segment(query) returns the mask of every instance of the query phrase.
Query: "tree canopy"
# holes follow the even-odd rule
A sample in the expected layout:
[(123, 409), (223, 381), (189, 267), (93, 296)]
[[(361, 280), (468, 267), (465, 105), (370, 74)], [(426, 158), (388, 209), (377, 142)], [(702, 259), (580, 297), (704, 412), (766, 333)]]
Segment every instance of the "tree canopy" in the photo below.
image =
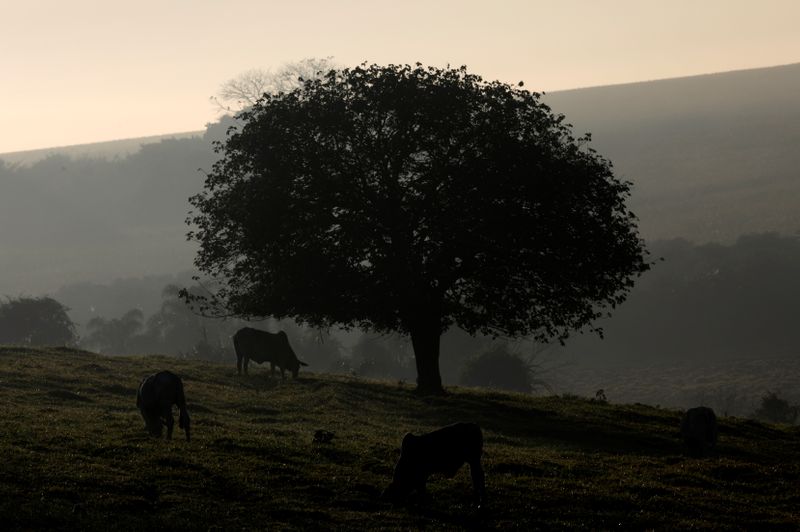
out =
[(564, 118), (539, 101), (539, 94), (499, 82), (486, 82), (463, 67), (442, 69), (417, 66), (366, 66), (332, 71), (289, 92), (266, 96), (238, 116), (242, 125), (216, 146), (222, 156), (207, 176), (204, 191), (190, 199), (196, 209), (187, 220), (195, 227), (189, 236), (200, 244), (196, 266), (222, 283), (214, 301), (235, 315), (289, 317), (316, 326), (344, 325), (410, 334), (415, 355), (420, 392), (441, 392), (438, 362), (440, 333), (455, 325), (470, 333), (563, 339), (623, 301), (636, 276), (648, 268), (633, 214), (625, 207), (630, 185), (614, 176), (610, 163), (588, 146), (589, 137), (574, 138)]
[(68, 309), (54, 299), (49, 297), (34, 298), (28, 297), (21, 297), (16, 299), (9, 299), (4, 303), (0, 303), (0, 344), (45, 345), (74, 345), (77, 340), (75, 326), (67, 314)]

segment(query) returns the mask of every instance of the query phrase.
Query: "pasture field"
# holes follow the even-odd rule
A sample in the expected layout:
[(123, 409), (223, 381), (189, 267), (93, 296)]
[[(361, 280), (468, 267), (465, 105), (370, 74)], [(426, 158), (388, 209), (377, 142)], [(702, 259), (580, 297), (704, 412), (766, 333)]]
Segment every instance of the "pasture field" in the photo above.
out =
[[(220, 365), (155, 356), (106, 357), (74, 350), (0, 347), (0, 521), (4, 530), (251, 529), (271, 530), (472, 529), (800, 529), (800, 429), (722, 417), (717, 455), (702, 460), (684, 456), (679, 436), (680, 411), (637, 405), (610, 404), (572, 396), (541, 397), (455, 388), (446, 397), (417, 397), (411, 385), (301, 372), (298, 381), (270, 378), (268, 367), (253, 365), (249, 376), (236, 376), (235, 364)], [(378, 498), (390, 480), (403, 434), (425, 432), (456, 421), (475, 421), (483, 427), (488, 505), (475, 508), (468, 466), (453, 479), (430, 478), (427, 497), (413, 496), (403, 505), (392, 506)], [(177, 428), (173, 441), (150, 439), (135, 405), (136, 388), (142, 377), (167, 368), (183, 377), (192, 423), (192, 441), (187, 443)], [(315, 443), (312, 436), (318, 428), (336, 433), (330, 443)]]

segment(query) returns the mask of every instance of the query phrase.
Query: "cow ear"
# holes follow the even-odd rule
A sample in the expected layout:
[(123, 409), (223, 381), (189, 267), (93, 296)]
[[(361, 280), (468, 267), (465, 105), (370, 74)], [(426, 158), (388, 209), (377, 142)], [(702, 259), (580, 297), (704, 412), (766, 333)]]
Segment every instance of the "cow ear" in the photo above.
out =
[(308, 366), (308, 364), (302, 361), (297, 360), (301, 366)]

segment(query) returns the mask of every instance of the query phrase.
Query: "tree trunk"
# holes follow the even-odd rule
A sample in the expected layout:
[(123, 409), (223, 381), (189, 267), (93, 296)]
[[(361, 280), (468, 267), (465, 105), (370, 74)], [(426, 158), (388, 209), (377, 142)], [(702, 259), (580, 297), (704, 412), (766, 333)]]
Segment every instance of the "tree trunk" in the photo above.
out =
[(410, 330), (417, 371), (417, 392), (424, 395), (441, 395), (445, 393), (442, 385), (439, 366), (440, 346), (440, 332), (439, 321), (437, 320), (432, 324), (419, 324)]

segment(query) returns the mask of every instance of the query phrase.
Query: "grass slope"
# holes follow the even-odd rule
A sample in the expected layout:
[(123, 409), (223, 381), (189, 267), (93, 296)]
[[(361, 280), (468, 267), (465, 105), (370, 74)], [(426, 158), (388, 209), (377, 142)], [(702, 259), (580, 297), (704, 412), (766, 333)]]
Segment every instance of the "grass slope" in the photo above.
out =
[[(271, 379), (263, 367), (255, 366), (248, 377), (237, 377), (234, 367), (177, 360), (158, 356), (109, 358), (73, 350), (0, 347), (0, 516), (4, 529), (143, 529), (156, 528), (273, 529), (570, 528), (796, 528), (800, 522), (800, 433), (797, 429), (765, 425), (731, 418), (721, 418), (719, 456), (702, 460), (683, 457), (678, 435), (679, 412), (638, 405), (611, 405), (578, 398), (537, 397), (459, 389), (442, 398), (418, 398), (410, 386), (306, 373), (298, 381)], [(483, 426), (489, 507), (475, 509), (467, 466), (452, 481), (434, 476), (429, 483), (429, 498), (413, 497), (407, 504), (394, 507), (378, 499), (389, 480), (404, 432), (424, 432), (458, 420), (474, 420)], [(153, 440), (146, 436), (135, 402), (135, 389), (143, 376), (168, 367), (183, 377), (193, 423), (193, 440)], [(318, 428), (336, 432), (330, 444), (314, 444), (313, 435)]]

